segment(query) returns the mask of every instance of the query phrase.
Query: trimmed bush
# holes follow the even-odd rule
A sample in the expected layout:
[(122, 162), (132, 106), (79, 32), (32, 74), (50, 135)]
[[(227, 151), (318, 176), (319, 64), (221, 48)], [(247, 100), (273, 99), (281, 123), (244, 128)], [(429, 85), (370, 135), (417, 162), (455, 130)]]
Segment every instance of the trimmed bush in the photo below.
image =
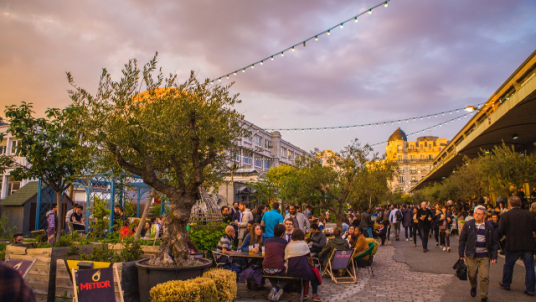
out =
[(207, 278), (213, 280), (216, 286), (218, 297), (218, 302), (233, 302), (237, 295), (237, 288), (236, 277), (237, 279), (236, 273), (229, 270), (223, 269), (212, 269), (204, 273), (202, 277)]
[(215, 282), (209, 278), (199, 277), (194, 279), (183, 281), (174, 280), (159, 284), (153, 287), (150, 292), (151, 300), (153, 302), (173, 302), (180, 301), (203, 302), (218, 302), (218, 297), (217, 288)]

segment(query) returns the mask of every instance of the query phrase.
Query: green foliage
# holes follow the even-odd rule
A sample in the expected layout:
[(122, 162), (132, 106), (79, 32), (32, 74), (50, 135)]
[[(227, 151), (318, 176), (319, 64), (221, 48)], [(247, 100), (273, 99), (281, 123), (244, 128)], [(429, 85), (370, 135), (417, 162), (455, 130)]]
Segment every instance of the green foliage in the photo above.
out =
[(82, 260), (96, 261), (109, 262), (129, 262), (139, 260), (143, 254), (143, 250), (141, 248), (140, 242), (134, 240), (133, 236), (129, 236), (122, 241), (123, 249), (119, 252), (117, 252), (113, 249), (109, 249), (107, 244), (102, 244), (93, 246), (93, 250), (91, 254), (82, 254), (81, 257)]
[(94, 196), (94, 200), (91, 204), (90, 211), (92, 214), (94, 219), (90, 220), (90, 227), (92, 231), (89, 235), (93, 240), (95, 240), (100, 237), (104, 236), (105, 232), (109, 227), (109, 221), (104, 219), (104, 217), (110, 217), (111, 211), (109, 208), (108, 202), (102, 199), (97, 196)]
[[(161, 206), (163, 206), (159, 203), (153, 203), (151, 208), (150, 211), (154, 217), (158, 217), (159, 219), (162, 215), (161, 214)], [(170, 210), (169, 207), (165, 207), (164, 210), (164, 215), (166, 215), (166, 216), (170, 214)]]
[(226, 269), (211, 269), (203, 274), (203, 278), (208, 278), (214, 281), (216, 285), (218, 296), (218, 302), (231, 302), (235, 300), (237, 296), (237, 290), (236, 273)]
[(0, 222), (0, 236), (4, 238), (11, 239), (12, 235), (17, 232), (17, 227), (15, 226), (8, 226), (8, 218), (6, 214), (5, 213), (1, 215)]
[(137, 203), (133, 202), (125, 202), (124, 205), (124, 212), (126, 217), (136, 217), (137, 211)]
[(180, 301), (203, 302), (218, 302), (218, 294), (215, 282), (209, 278), (200, 277), (183, 281), (178, 280), (174, 280), (159, 284), (150, 289), (151, 302), (171, 302)]
[(5, 254), (6, 248), (8, 244), (6, 243), (0, 243), (0, 260), (5, 260)]
[(195, 245), (199, 250), (203, 250), (210, 251), (215, 250), (219, 241), (225, 233), (226, 224), (222, 224), (217, 227), (195, 226), (190, 229), (190, 239)]

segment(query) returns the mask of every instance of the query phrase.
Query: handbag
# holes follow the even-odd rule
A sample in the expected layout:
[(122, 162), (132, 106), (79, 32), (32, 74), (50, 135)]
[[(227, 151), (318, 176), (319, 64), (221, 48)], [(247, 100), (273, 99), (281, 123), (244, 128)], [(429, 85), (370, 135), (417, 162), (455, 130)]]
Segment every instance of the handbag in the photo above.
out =
[(460, 259), (454, 264), (453, 269), (455, 269), (455, 276), (459, 279), (463, 281), (467, 280), (467, 276), (468, 270), (464, 260)]

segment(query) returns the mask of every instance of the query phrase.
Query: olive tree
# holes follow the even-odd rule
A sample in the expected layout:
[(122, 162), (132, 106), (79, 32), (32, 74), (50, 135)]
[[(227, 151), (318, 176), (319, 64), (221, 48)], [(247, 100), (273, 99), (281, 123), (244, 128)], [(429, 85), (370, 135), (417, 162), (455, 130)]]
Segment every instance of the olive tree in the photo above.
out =
[[(130, 60), (123, 69), (121, 79), (114, 81), (107, 70), (103, 69), (97, 91), (94, 95), (75, 84), (72, 76), (68, 73), (68, 81), (74, 88), (69, 92), (74, 105), (84, 109), (84, 114), (80, 116), (82, 124), (81, 131), (88, 144), (94, 145), (99, 152), (98, 156), (111, 168), (119, 167), (130, 173), (141, 177), (145, 183), (168, 197), (170, 202), (170, 212), (165, 221), (166, 234), (157, 254), (148, 262), (152, 266), (187, 266), (193, 264), (195, 260), (188, 254), (188, 244), (189, 236), (186, 228), (189, 221), (191, 210), (196, 201), (201, 186), (214, 184), (228, 168), (228, 151), (236, 139), (244, 135), (243, 118), (233, 107), (238, 101), (238, 95), (230, 95), (228, 86), (211, 85), (209, 80), (198, 81), (193, 72), (185, 82), (179, 84), (175, 75), (164, 76), (157, 64), (156, 56), (140, 70), (136, 60)], [(142, 88), (147, 91), (139, 93)]]

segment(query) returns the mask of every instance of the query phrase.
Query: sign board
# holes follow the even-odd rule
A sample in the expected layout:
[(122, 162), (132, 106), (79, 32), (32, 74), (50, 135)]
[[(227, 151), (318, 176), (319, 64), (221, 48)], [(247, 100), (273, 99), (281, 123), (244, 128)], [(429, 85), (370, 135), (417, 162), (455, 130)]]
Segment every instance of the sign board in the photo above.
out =
[(36, 261), (35, 258), (33, 261), (27, 260), (10, 259), (4, 263), (7, 265), (20, 273), (23, 278), (24, 278), (29, 271), (30, 271)]
[(336, 251), (334, 256), (331, 261), (331, 265), (333, 270), (344, 269), (348, 266), (348, 263), (351, 258), (353, 251), (354, 250), (351, 250), (347, 251)]
[[(78, 302), (112, 301), (115, 301), (115, 280), (119, 280), (117, 273), (114, 267), (107, 267), (109, 268), (91, 269), (84, 269), (78, 270), (72, 269), (72, 273), (74, 277), (74, 288), (76, 300)], [(117, 282), (119, 289), (121, 301), (123, 300), (120, 282)]]

